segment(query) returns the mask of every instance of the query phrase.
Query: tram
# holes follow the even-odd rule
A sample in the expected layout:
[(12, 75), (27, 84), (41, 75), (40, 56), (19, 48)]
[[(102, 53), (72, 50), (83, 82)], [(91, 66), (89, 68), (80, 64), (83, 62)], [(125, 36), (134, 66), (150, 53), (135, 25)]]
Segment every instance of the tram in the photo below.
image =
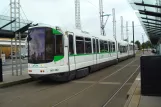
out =
[(44, 80), (49, 79), (47, 80), (58, 81), (69, 81), (77, 78), (81, 78), (86, 76), (90, 74), (91, 73), (111, 65), (119, 62), (133, 56), (134, 55), (133, 50), (133, 45), (126, 42), (118, 42), (118, 43), (114, 40), (112, 40), (108, 39), (108, 36), (94, 35), (90, 34), (87, 32), (82, 31), (78, 30), (69, 30), (58, 27), (44, 26), (37, 26), (29, 28), (29, 33), (27, 38), (28, 46), (28, 71), (29, 75), (33, 78)]

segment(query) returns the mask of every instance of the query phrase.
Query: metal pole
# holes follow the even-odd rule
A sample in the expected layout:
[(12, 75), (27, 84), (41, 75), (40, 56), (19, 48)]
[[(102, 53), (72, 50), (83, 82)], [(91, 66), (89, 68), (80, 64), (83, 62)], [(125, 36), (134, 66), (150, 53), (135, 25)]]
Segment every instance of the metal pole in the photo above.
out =
[[(117, 41), (116, 32), (116, 20), (115, 13), (115, 9), (113, 7), (112, 11), (113, 15), (113, 35), (116, 42), (116, 46), (115, 47), (117, 51), (118, 49), (118, 45)], [(117, 52), (117, 59), (118, 57), (118, 51)]]
[[(2, 55), (2, 47), (0, 45), (0, 54)], [(2, 58), (2, 56), (0, 57)]]
[(144, 35), (142, 33), (142, 37), (143, 43), (142, 42), (143, 53), (144, 55)]
[(18, 52), (17, 47), (17, 35), (16, 33), (15, 40), (15, 53), (16, 65), (16, 74), (18, 77), (18, 66), (17, 63), (18, 65), (17, 60), (18, 62), (17, 57)]
[(134, 37), (135, 36), (134, 32), (135, 34), (134, 29), (134, 21), (132, 22), (133, 32), (133, 53), (135, 57), (135, 40)]
[(75, 25), (77, 29), (81, 30), (81, 23), (80, 10), (80, 0), (75, 0)]
[(123, 27), (123, 16), (121, 16), (121, 39), (124, 40)]
[[(19, 50), (20, 52), (18, 53), (20, 53), (19, 57), (20, 69), (20, 75), (22, 75), (22, 64), (21, 60), (22, 62), (21, 57), (21, 33), (19, 31), (19, 48), (20, 46)], [(17, 5), (18, 9), (18, 28), (20, 28), (20, 0), (18, 0), (18, 7)]]
[[(16, 64), (15, 62), (16, 66), (16, 74), (18, 77), (18, 69), (17, 66), (18, 68), (17, 63), (17, 37), (16, 39), (17, 35), (16, 33), (15, 36), (15, 60)], [(16, 0), (14, 0), (14, 18), (17, 19), (16, 15), (17, 17), (16, 13), (17, 14), (16, 8), (18, 6), (16, 4)], [(14, 26), (15, 30), (14, 28), (15, 32), (17, 29), (17, 23), (16, 21)]]
[(12, 76), (14, 76), (14, 72), (13, 65), (13, 37), (11, 40), (11, 54), (12, 66)]
[(112, 11), (113, 15), (113, 36), (116, 41), (116, 24), (115, 13), (115, 9), (113, 7)]
[(2, 59), (0, 59), (0, 82), (3, 82), (3, 76), (2, 63)]
[[(14, 7), (14, 2), (11, 0), (10, 1), (10, 20), (12, 20), (14, 19), (13, 16), (14, 18), (13, 14), (14, 10), (13, 7), (14, 9), (13, 5)], [(12, 76), (14, 76), (13, 63), (13, 42), (11, 38), (11, 54), (12, 68)], [(16, 29), (13, 29), (13, 25), (14, 26), (12, 22), (11, 27), (12, 32), (14, 30)], [(15, 21), (14, 23), (16, 23)]]
[(104, 14), (103, 9), (103, 0), (99, 0), (99, 6), (100, 18), (100, 23), (101, 31), (101, 35), (104, 35), (104, 26), (103, 21), (104, 23), (103, 18), (103, 12)]
[(128, 27), (128, 21), (126, 21), (126, 33), (128, 46), (128, 56), (129, 54), (129, 41), (128, 30), (129, 32)]
[(21, 55), (21, 33), (19, 33), (19, 44), (20, 50), (19, 48), (20, 53), (19, 58), (20, 56), (19, 60), (20, 58), (19, 63), (20, 61), (20, 75), (22, 75), (22, 64), (21, 60), (22, 62)]
[(127, 43), (129, 38), (128, 37), (128, 21), (126, 21), (126, 33), (127, 41)]
[[(12, 21), (13, 18), (12, 13), (12, 0), (10, 0), (10, 20)], [(11, 30), (13, 30), (12, 27), (13, 24), (11, 22)]]

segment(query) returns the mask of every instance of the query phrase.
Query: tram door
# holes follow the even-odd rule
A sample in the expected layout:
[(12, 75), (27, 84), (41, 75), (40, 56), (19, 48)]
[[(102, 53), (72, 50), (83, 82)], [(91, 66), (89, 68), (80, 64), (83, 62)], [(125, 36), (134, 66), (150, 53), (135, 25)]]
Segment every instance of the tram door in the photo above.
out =
[(69, 40), (68, 44), (69, 48), (67, 49), (69, 49), (69, 53), (68, 58), (69, 56), (68, 60), (70, 71), (76, 70), (75, 69), (76, 65), (75, 64), (75, 55), (74, 54), (75, 50), (74, 46), (75, 48), (74, 43), (75, 45), (74, 41), (75, 41), (73, 34), (69, 34), (68, 37), (68, 42)]

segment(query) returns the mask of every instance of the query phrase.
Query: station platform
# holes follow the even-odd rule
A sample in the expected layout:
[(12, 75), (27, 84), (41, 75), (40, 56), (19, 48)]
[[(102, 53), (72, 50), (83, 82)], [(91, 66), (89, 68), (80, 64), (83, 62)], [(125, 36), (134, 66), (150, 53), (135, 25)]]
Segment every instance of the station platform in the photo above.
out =
[(3, 82), (0, 82), (0, 88), (11, 86), (19, 84), (26, 83), (32, 81), (32, 80), (28, 74), (28, 72), (27, 69), (23, 70), (22, 75), (21, 76), (19, 72), (19, 74), (20, 75), (16, 76), (16, 72), (14, 70), (14, 76), (12, 76), (11, 70), (10, 73), (3, 73)]
[[(6, 59), (6, 62), (1, 65), (5, 66), (12, 65), (12, 60), (10, 59)], [(21, 61), (22, 64), (27, 64), (28, 62), (28, 60), (26, 59), (24, 59), (22, 60)], [(15, 59), (13, 62), (13, 65), (15, 65)], [(19, 59), (16, 60), (18, 60), (17, 63), (19, 63)]]
[(161, 107), (161, 97), (149, 96), (142, 96), (141, 93), (141, 84), (140, 73), (135, 80), (133, 84), (127, 94), (128, 99), (125, 104), (124, 107)]

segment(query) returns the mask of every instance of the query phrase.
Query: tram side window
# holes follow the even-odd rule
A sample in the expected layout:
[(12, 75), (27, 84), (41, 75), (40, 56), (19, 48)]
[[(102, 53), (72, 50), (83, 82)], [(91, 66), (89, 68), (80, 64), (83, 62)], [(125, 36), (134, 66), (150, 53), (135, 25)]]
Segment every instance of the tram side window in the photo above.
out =
[(104, 52), (104, 41), (102, 40), (100, 40), (100, 52)]
[(115, 52), (115, 42), (113, 42), (113, 52)]
[(58, 55), (63, 55), (64, 53), (63, 48), (64, 50), (63, 45), (63, 36), (61, 35), (56, 35), (55, 38), (56, 43), (55, 41), (56, 45), (56, 50), (55, 54)]
[(111, 51), (111, 46), (110, 42), (108, 42), (109, 50), (110, 53)]
[(110, 42), (108, 40), (107, 44), (108, 52), (110, 52)]
[(122, 53), (126, 52), (125, 51), (125, 46), (122, 46)]
[(122, 53), (122, 46), (120, 44), (119, 49), (120, 53)]
[(98, 38), (96, 41), (96, 49), (97, 51), (95, 52), (99, 53), (99, 47)]
[(77, 54), (84, 54), (84, 38), (82, 37), (76, 37), (76, 50)]
[(125, 54), (127, 52), (128, 46), (125, 46)]
[(120, 44), (119, 49), (120, 53), (122, 53), (122, 46)]
[(89, 38), (85, 38), (85, 53), (92, 53), (92, 52), (91, 39)]
[(105, 51), (108, 52), (108, 44), (107, 43), (109, 42), (105, 41), (104, 40)]
[(113, 51), (113, 49), (112, 42), (110, 42), (111, 50), (112, 53)]
[(118, 42), (118, 52), (120, 52), (120, 44)]
[(111, 52), (113, 52), (113, 46), (112, 42), (110, 42), (111, 46)]
[(133, 45), (131, 45), (131, 50), (133, 50)]
[(127, 46), (123, 46), (123, 53), (126, 53), (128, 48)]
[[(53, 43), (53, 36), (51, 30), (52, 29), (46, 29), (46, 49), (45, 47), (46, 55), (45, 53), (46, 57), (45, 55), (46, 60), (49, 60), (47, 61), (53, 60), (53, 59), (54, 54), (53, 56), (54, 52), (53, 46), (54, 48)], [(41, 59), (41, 55), (38, 55), (38, 59)]]
[(74, 44), (73, 35), (69, 35), (69, 54), (74, 54)]
[(109, 52), (112, 52), (112, 45), (110, 41), (109, 44)]
[(120, 53), (123, 53), (124, 51), (124, 46), (121, 46), (120, 44)]
[(93, 53), (96, 53), (96, 48), (95, 39), (93, 39)]
[(131, 45), (131, 50), (133, 50), (133, 45)]
[(125, 53), (125, 48), (127, 47), (123, 46), (122, 47), (122, 53)]

